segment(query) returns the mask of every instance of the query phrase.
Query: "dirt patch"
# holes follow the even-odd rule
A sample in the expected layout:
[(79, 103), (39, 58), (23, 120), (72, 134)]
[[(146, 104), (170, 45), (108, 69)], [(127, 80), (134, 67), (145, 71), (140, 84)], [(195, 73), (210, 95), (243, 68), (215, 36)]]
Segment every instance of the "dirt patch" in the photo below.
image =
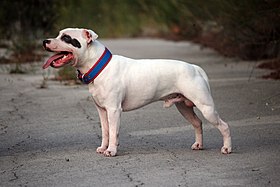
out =
[(230, 42), (230, 40), (225, 37), (222, 36), (221, 33), (206, 33), (197, 37), (192, 40), (193, 42), (198, 43), (203, 46), (211, 48), (215, 50), (221, 54), (226, 57), (233, 57), (238, 56), (239, 52), (240, 52), (238, 46), (237, 46)]
[(280, 80), (280, 58), (276, 58), (278, 59), (274, 59), (266, 61), (258, 65), (258, 68), (264, 69), (268, 69), (273, 71), (268, 74), (264, 75), (263, 74), (262, 78), (267, 79), (269, 79)]
[(219, 32), (215, 33), (211, 32), (209, 33), (205, 33), (193, 39), (193, 42), (198, 43), (203, 46), (212, 48), (221, 54), (227, 57), (235, 57), (237, 56), (242, 59), (247, 60), (261, 60), (266, 59), (262, 63), (258, 65), (258, 68), (271, 70), (270, 74), (263, 75), (262, 78), (269, 79), (280, 80), (280, 57), (274, 58), (273, 57), (278, 55), (272, 54), (270, 48), (273, 49), (277, 46), (272, 47), (267, 44), (260, 45), (254, 44), (242, 44), (233, 43), (230, 39)]

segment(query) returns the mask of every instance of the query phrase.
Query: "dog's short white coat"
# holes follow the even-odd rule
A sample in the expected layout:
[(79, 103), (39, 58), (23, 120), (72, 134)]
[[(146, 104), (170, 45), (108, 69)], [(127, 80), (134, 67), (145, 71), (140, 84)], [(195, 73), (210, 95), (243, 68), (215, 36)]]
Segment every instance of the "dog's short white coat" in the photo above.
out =
[[(97, 148), (97, 152), (109, 156), (114, 156), (117, 154), (118, 140), (121, 112), (128, 111), (136, 109), (156, 101), (163, 100), (166, 108), (175, 103), (178, 110), (194, 127), (195, 131), (195, 142), (191, 149), (198, 150), (203, 148), (202, 125), (201, 121), (196, 115), (193, 110), (194, 106), (198, 108), (209, 122), (219, 129), (223, 137), (224, 143), (221, 152), (225, 154), (231, 153), (231, 138), (228, 124), (221, 119), (216, 111), (215, 106), (210, 91), (207, 75), (199, 66), (176, 60), (156, 59), (141, 59), (137, 60), (118, 55), (113, 55), (111, 61), (93, 82), (89, 84), (89, 91), (92, 95), (98, 111), (100, 118), (102, 130), (102, 141), (101, 146)], [(75, 29), (69, 28), (61, 31), (57, 38), (49, 39), (51, 42), (46, 46), (53, 51), (70, 51), (74, 54), (75, 58), (72, 65), (79, 69), (82, 73), (86, 73), (96, 62), (100, 57), (105, 49), (105, 46), (96, 40), (97, 36), (94, 31), (83, 29)], [(60, 40), (60, 36), (67, 34), (76, 39), (81, 43), (81, 48), (74, 47)]]

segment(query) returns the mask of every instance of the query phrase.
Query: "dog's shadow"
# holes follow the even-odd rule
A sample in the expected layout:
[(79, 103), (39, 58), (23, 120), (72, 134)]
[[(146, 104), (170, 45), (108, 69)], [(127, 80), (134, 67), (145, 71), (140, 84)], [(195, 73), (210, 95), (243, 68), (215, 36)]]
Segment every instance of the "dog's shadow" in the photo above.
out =
[(142, 155), (148, 154), (152, 154), (163, 153), (172, 152), (191, 151), (191, 146), (193, 142), (193, 136), (178, 135), (170, 134), (155, 135), (139, 136), (135, 137), (128, 134), (122, 134), (120, 137), (120, 145), (118, 151), (118, 156), (135, 155), (144, 154)]

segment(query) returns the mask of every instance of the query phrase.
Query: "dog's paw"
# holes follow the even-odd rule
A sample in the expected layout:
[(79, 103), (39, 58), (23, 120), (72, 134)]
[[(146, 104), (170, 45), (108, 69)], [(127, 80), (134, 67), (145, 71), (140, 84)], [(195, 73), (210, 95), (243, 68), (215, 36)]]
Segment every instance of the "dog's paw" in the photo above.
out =
[(195, 142), (191, 147), (192, 150), (202, 150), (203, 148), (202, 144), (198, 142)]
[(100, 147), (99, 146), (96, 150), (97, 153), (102, 154), (106, 151), (106, 148)]
[(112, 157), (116, 156), (117, 151), (116, 153), (116, 151), (112, 151), (107, 149), (107, 150), (104, 151), (103, 154), (105, 157)]
[(221, 149), (221, 153), (224, 154), (230, 154), (232, 151), (231, 147), (229, 147), (223, 146)]

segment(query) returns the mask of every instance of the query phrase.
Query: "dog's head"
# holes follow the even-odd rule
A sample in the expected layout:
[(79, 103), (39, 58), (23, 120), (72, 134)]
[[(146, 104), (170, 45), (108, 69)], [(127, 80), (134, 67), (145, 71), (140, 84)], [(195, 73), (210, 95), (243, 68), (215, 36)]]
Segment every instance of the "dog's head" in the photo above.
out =
[(61, 30), (56, 38), (52, 38), (44, 40), (43, 43), (43, 47), (48, 51), (56, 53), (52, 56), (44, 63), (43, 68), (44, 69), (50, 66), (57, 68), (61, 67), (67, 64), (71, 64), (72, 66), (76, 66), (79, 60), (81, 60), (86, 50), (91, 43), (92, 42), (97, 39), (98, 35), (93, 31), (88, 29), (80, 29), (66, 28), (68, 29)]

